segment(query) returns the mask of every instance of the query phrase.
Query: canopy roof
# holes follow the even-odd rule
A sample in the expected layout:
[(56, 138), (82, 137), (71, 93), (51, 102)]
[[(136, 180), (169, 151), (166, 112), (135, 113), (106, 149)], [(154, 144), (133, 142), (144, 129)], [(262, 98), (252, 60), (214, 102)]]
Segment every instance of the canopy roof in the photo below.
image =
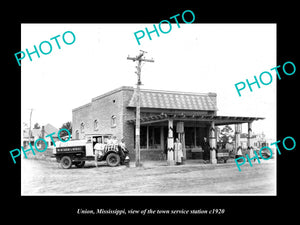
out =
[[(163, 114), (151, 116), (141, 117), (140, 122), (141, 120), (141, 124), (147, 124), (166, 121), (170, 119), (181, 121), (195, 121), (202, 122), (200, 121), (206, 122), (210, 122), (214, 121), (215, 125), (219, 125), (236, 124), (252, 122), (256, 120), (260, 120), (265, 118), (259, 117), (250, 117), (230, 116), (226, 116), (206, 115), (187, 115), (182, 113), (180, 114), (171, 114), (161, 113)], [(131, 124), (135, 124), (135, 119), (131, 120), (126, 121)]]

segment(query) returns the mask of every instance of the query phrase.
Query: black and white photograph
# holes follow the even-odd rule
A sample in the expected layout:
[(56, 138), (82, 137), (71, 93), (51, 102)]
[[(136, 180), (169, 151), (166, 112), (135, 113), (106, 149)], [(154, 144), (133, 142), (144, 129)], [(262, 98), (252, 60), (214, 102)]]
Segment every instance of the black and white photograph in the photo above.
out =
[[(276, 70), (270, 70), (276, 66), (276, 24), (208, 24), (184, 23), (193, 19), (193, 13), (186, 12), (184, 17), (178, 17), (179, 25), (172, 21), (155, 24), (21, 24), (21, 50), (20, 57), (21, 69), (22, 145), (24, 149), (21, 154), (21, 195), (170, 195), (276, 195), (276, 146), (271, 144), (276, 140)], [(291, 72), (292, 66), (286, 65), (287, 71)]]
[(4, 155), (3, 185), (5, 197), (3, 215), (5, 221), (15, 222), (18, 217), (29, 223), (115, 223), (119, 218), (121, 223), (148, 222), (172, 224), (174, 219), (178, 222), (214, 223), (218, 219), (221, 223), (244, 222), (270, 223), (274, 219), (291, 219), (297, 215), (296, 201), (298, 164), (297, 141), (297, 72), (296, 43), (297, 33), (296, 6), (289, 2), (275, 3), (267, 5), (244, 2), (236, 3), (198, 2), (194, 6), (174, 3), (140, 2), (140, 5), (127, 2), (109, 4), (100, 2), (65, 2), (34, 5), (26, 1), (25, 6), (19, 3), (12, 7), (6, 7), (3, 30), (4, 65), (9, 67), (3, 70), (2, 139)]

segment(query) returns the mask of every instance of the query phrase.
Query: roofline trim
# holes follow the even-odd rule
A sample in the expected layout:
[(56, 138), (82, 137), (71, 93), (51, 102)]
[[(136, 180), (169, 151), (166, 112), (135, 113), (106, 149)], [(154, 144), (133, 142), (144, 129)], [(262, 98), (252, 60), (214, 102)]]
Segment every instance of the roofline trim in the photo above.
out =
[[(204, 93), (192, 92), (175, 91), (166, 90), (162, 90), (146, 89), (140, 89), (141, 92), (147, 92), (160, 93), (171, 94), (175, 94), (192, 95), (199, 95), (203, 96), (203, 95), (207, 96), (211, 96), (216, 97), (217, 95), (217, 93), (213, 92)], [(136, 88), (133, 89), (136, 90)]]
[(73, 109), (72, 108), (72, 112), (82, 109), (86, 107), (91, 106), (91, 102), (86, 104), (85, 104), (81, 106), (77, 107)]
[[(161, 115), (153, 116), (141, 117), (140, 120), (142, 125), (144, 123), (142, 122), (151, 123), (164, 120), (172, 119), (184, 121), (197, 121), (210, 122), (215, 121), (216, 125), (229, 124), (243, 123), (252, 122), (256, 120), (262, 120), (266, 118), (262, 117), (251, 117), (231, 116), (227, 116), (207, 115), (194, 115), (176, 114), (162, 113)], [(129, 119), (131, 120), (127, 120), (127, 123), (135, 123), (135, 119)]]
[(133, 92), (134, 88), (133, 87), (127, 86), (122, 86), (118, 88), (113, 90), (100, 95), (96, 97), (92, 98), (91, 102), (92, 100), (92, 102), (105, 97), (121, 91), (124, 90), (132, 90)]
[[(216, 109), (209, 109), (211, 110), (203, 109), (188, 109), (184, 108), (186, 109), (178, 108), (173, 108), (169, 107), (171, 108), (164, 107), (166, 108), (150, 107), (146, 107), (140, 106), (141, 110), (142, 108), (144, 109), (148, 109), (163, 110), (173, 110), (188, 111), (201, 111), (205, 112), (209, 111), (210, 112), (215, 112), (220, 110), (216, 107), (214, 108)], [(132, 106), (129, 105), (125, 107), (128, 108), (134, 108), (135, 110), (136, 106)]]

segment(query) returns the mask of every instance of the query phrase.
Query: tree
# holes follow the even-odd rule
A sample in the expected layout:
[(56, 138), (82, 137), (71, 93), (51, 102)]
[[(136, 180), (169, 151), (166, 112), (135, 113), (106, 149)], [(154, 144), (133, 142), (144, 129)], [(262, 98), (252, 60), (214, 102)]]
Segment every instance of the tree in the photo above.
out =
[(33, 129), (40, 129), (40, 125), (37, 123), (35, 123)]
[[(63, 129), (63, 128), (69, 130), (70, 134), (72, 134), (72, 124), (69, 120), (68, 122), (64, 123), (60, 129)], [(62, 130), (60, 133), (60, 137), (67, 136), (68, 136), (68, 133), (64, 130)]]
[(226, 145), (224, 144), (228, 143), (230, 138), (232, 139), (234, 137), (233, 133), (233, 129), (228, 125), (226, 125), (221, 129), (220, 134), (220, 139), (219, 139), (221, 143), (221, 144)]

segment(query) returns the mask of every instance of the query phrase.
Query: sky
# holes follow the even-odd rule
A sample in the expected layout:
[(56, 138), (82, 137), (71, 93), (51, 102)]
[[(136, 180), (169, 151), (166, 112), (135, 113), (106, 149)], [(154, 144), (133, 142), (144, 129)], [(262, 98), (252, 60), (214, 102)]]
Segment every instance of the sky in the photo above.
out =
[[(135, 86), (137, 81), (135, 62), (127, 60), (127, 56), (137, 57), (140, 49), (146, 51), (145, 57), (156, 61), (143, 64), (141, 79), (143, 84), (141, 88), (149, 89), (193, 92), (202, 93), (213, 92), (217, 93), (217, 115), (263, 117), (267, 119), (253, 122), (253, 129), (254, 133), (264, 132), (268, 137), (276, 141), (276, 86), (277, 78), (274, 71), (269, 70), (276, 66), (276, 24), (187, 24), (182, 22), (179, 29), (173, 22), (171, 31), (165, 35), (159, 31), (159, 38), (155, 33), (151, 33), (152, 41), (146, 36), (140, 40), (141, 46), (137, 42), (133, 33), (146, 28), (151, 31), (156, 23), (150, 24), (35, 24), (21, 24), (21, 51), (34, 51), (34, 45), (38, 48), (41, 42), (48, 41), (52, 44), (52, 52), (47, 55), (40, 54), (40, 58), (35, 54), (31, 54), (32, 62), (27, 55), (21, 62), (21, 110), (22, 128), (24, 122), (29, 124), (30, 111), (33, 107), (32, 120), (32, 127), (36, 122), (42, 125), (49, 123), (59, 129), (66, 121), (72, 121), (72, 109), (90, 102), (95, 97), (122, 86)], [(264, 71), (268, 71), (274, 76), (271, 85), (252, 85), (253, 91), (246, 87), (239, 96), (234, 85), (239, 82), (254, 82), (254, 76), (258, 77)], [(74, 44), (66, 45), (62, 39), (62, 35), (67, 31), (72, 31), (76, 38)], [(56, 35), (61, 48), (60, 50), (54, 40), (49, 40)], [(65, 37), (67, 42), (73, 41), (71, 35), (67, 33)], [(43, 51), (49, 50), (47, 44), (43, 44)], [(264, 75), (263, 79), (266, 83), (270, 79)], [(243, 132), (247, 132), (247, 123), (243, 127)]]

